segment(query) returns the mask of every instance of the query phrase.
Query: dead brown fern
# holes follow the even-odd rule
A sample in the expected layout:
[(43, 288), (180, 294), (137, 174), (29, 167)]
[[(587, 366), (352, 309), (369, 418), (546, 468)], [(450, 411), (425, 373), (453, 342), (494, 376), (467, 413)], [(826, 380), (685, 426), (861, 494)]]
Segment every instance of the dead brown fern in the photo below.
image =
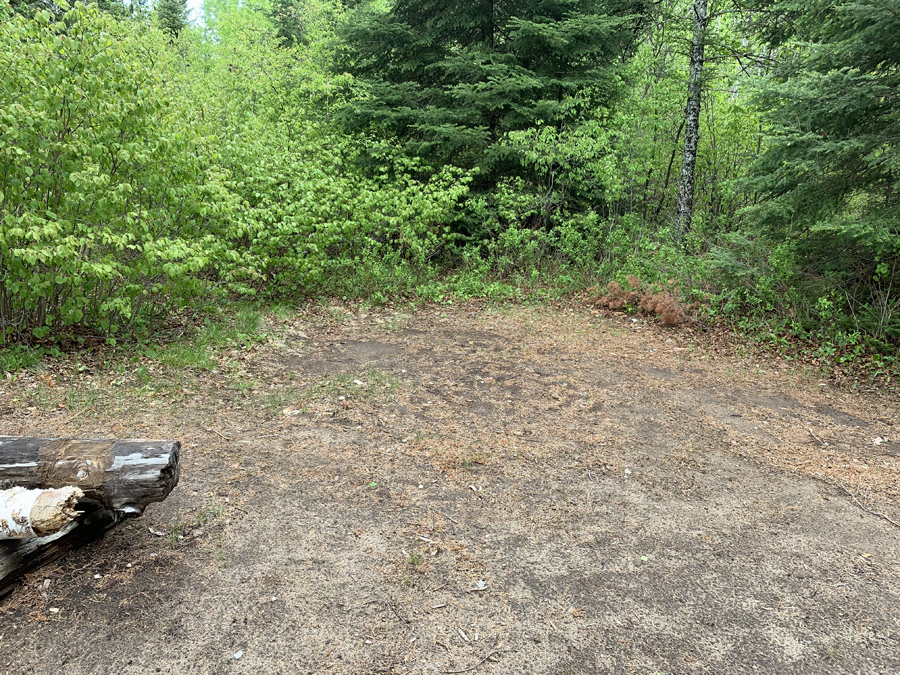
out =
[(669, 284), (671, 290), (645, 284), (634, 275), (628, 275), (626, 279), (627, 289), (614, 280), (607, 284), (606, 291), (588, 299), (586, 303), (593, 306), (618, 311), (633, 309), (643, 314), (656, 317), (663, 326), (672, 327), (694, 322), (677, 298), (678, 292), (677, 284), (673, 282)]

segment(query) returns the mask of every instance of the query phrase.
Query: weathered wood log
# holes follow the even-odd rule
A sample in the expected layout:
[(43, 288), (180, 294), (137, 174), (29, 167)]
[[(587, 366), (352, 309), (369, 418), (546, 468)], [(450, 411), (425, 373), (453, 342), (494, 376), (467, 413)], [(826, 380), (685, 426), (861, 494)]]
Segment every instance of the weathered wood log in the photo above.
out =
[(59, 489), (31, 490), (20, 487), (16, 487), (0, 491), (0, 540), (33, 538), (46, 536), (57, 532), (74, 519), (78, 513), (75, 509), (76, 501), (85, 495), (78, 487), (67, 486)]
[(68, 439), (13, 437), (0, 436), (0, 489), (23, 487), (30, 489), (58, 488), (72, 486), (80, 488), (84, 493), (83, 501), (90, 501), (124, 514), (140, 515), (148, 503), (163, 501), (177, 483), (180, 469), (180, 442), (136, 439), (120, 440)]
[(57, 533), (42, 537), (29, 539), (0, 541), (0, 598), (11, 591), (19, 579), (40, 567), (56, 560), (75, 548), (98, 538), (118, 524), (125, 516), (110, 509), (93, 507), (89, 505), (86, 512), (66, 525)]
[(0, 490), (16, 487), (31, 489), (47, 489), (71, 486), (83, 491), (76, 507), (84, 513), (54, 534), (27, 539), (0, 541), (0, 597), (11, 589), (15, 581), (25, 574), (60, 557), (72, 549), (98, 537), (125, 519), (141, 515), (149, 503), (163, 501), (178, 483), (180, 471), (180, 442), (135, 439), (123, 440), (67, 439), (11, 437), (0, 436)]

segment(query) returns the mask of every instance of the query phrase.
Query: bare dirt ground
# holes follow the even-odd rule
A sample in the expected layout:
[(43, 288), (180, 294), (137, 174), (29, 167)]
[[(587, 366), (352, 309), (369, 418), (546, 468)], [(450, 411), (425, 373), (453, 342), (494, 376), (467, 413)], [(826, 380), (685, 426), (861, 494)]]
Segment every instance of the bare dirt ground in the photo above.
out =
[(184, 446), (182, 482), (168, 500), (55, 565), (33, 574), (0, 604), (0, 673), (194, 673), (463, 673), (491, 674), (900, 673), (900, 528), (900, 450), (897, 400), (842, 391), (784, 364), (720, 354), (686, 331), (667, 331), (624, 316), (599, 316), (582, 307), (488, 308), (473, 306), (414, 310), (319, 309), (287, 318), (265, 317), (266, 342), (218, 352), (216, 370), (179, 370), (154, 361), (120, 364), (98, 360), (55, 372), (28, 374), (0, 385), (0, 434), (177, 438)]

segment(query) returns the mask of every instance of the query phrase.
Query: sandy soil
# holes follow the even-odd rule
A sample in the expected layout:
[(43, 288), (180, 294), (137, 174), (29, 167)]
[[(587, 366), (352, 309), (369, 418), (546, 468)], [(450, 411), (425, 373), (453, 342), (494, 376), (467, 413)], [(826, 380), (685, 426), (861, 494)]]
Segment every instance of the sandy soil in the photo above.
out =
[(0, 673), (269, 673), (679, 674), (684, 673), (900, 673), (900, 527), (900, 406), (889, 396), (855, 395), (777, 361), (756, 361), (721, 353), (689, 331), (660, 329), (626, 316), (601, 316), (582, 307), (470, 307), (399, 311), (325, 308), (284, 319), (266, 316), (268, 341), (218, 352), (216, 370), (179, 370), (153, 362), (89, 361), (0, 384), (0, 434), (175, 438), (185, 447), (181, 483), (168, 500), (58, 563), (31, 575), (0, 603)]

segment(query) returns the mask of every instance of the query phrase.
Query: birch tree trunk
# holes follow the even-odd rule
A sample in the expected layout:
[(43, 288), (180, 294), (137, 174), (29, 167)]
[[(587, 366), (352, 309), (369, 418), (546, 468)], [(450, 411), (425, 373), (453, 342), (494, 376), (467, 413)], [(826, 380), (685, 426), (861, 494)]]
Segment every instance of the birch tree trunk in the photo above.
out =
[(685, 116), (685, 138), (680, 182), (679, 187), (678, 211), (675, 229), (676, 238), (681, 242), (691, 230), (694, 195), (695, 169), (700, 131), (702, 76), (704, 63), (705, 35), (707, 23), (707, 0), (694, 0), (692, 11), (693, 28), (689, 71), (688, 94)]

